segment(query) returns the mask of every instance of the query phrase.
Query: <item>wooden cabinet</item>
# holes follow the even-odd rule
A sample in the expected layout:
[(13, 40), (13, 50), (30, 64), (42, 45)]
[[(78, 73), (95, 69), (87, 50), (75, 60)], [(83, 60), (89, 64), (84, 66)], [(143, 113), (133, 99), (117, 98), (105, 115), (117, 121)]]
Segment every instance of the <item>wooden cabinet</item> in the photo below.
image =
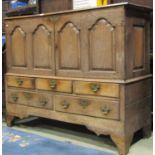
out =
[[(126, 9), (126, 14), (123, 14), (123, 8), (119, 6), (113, 8), (109, 7), (105, 9), (99, 9), (89, 10), (88, 12), (82, 11), (74, 11), (68, 14), (59, 13), (56, 15), (49, 15), (37, 18), (34, 16), (24, 18), (20, 17), (13, 20), (6, 20), (6, 24), (8, 52), (8, 70), (11, 72), (29, 73), (38, 75), (40, 74), (61, 76), (70, 77), (100, 78), (103, 79), (126, 79), (149, 74), (150, 71), (149, 66), (149, 57), (147, 53), (149, 49), (149, 43), (150, 21), (148, 20), (149, 16), (147, 12), (143, 12), (139, 10)], [(132, 14), (136, 16), (135, 18)]]
[(145, 136), (149, 134), (151, 130), (151, 112), (150, 107), (152, 96), (152, 77), (149, 66), (150, 38), (150, 15), (151, 9), (128, 4), (111, 5), (98, 8), (83, 10), (61, 12), (29, 16), (6, 18), (7, 53), (6, 95), (7, 115), (7, 124), (10, 126), (15, 115), (21, 118), (31, 116), (38, 116), (65, 122), (84, 125), (98, 135), (104, 134), (109, 135), (115, 143), (119, 151), (120, 155), (125, 155), (127, 154), (135, 132), (143, 128)]

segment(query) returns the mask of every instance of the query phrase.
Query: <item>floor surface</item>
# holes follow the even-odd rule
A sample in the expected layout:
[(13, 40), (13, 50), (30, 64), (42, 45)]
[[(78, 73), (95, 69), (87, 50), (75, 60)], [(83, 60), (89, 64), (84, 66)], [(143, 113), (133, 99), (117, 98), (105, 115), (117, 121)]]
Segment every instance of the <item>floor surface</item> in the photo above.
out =
[[(117, 154), (117, 150), (110, 138), (111, 137), (105, 136), (100, 136), (98, 137), (93, 133), (87, 130), (85, 127), (72, 125), (66, 123), (62, 123), (45, 119), (38, 119), (28, 123), (18, 124), (14, 125), (13, 128), (23, 131), (36, 134), (42, 136), (54, 139), (61, 141), (65, 141), (80, 145), (86, 147), (88, 147), (100, 150), (106, 151)], [(141, 133), (137, 133), (137, 134), (134, 139), (134, 141), (130, 149), (130, 151), (128, 155), (153, 155), (153, 140), (152, 136), (149, 138), (142, 138)], [(5, 122), (2, 123), (5, 125)]]

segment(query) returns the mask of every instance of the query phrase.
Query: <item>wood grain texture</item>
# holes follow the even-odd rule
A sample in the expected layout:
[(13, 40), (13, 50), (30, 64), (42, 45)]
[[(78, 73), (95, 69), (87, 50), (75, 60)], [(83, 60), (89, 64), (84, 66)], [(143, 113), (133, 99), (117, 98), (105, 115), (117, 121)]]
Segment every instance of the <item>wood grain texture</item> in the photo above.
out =
[[(58, 111), (67, 113), (71, 113), (75, 114), (91, 116), (104, 118), (106, 119), (110, 119), (119, 120), (119, 105), (118, 101), (105, 100), (99, 99), (93, 99), (84, 97), (82, 98), (67, 96), (55, 96), (54, 98), (55, 110)], [(66, 106), (64, 105), (67, 104)]]
[[(150, 31), (150, 22), (148, 19), (149, 17), (144, 12), (143, 16), (144, 18), (140, 17), (142, 16), (136, 12), (131, 12), (131, 10), (127, 10), (127, 15), (126, 19), (127, 23), (126, 32), (126, 41), (125, 39), (126, 44), (125, 51), (127, 51), (126, 54), (125, 62), (126, 64), (126, 78), (138, 77), (144, 75), (146, 75), (150, 73), (150, 65), (148, 65), (150, 60), (148, 53), (150, 50), (150, 45), (148, 44), (150, 39), (149, 35)], [(133, 17), (134, 15), (135, 17), (135, 18)]]
[(59, 32), (58, 45), (60, 53), (59, 54), (59, 61), (60, 69), (80, 69), (80, 36), (80, 32), (78, 28), (74, 25), (71, 23), (66, 23), (61, 29)]
[(15, 117), (12, 115), (7, 114), (6, 117), (6, 122), (8, 127), (12, 127), (13, 126), (13, 122)]
[[(66, 80), (61, 80), (49, 79), (45, 79), (37, 78), (36, 81), (36, 89), (41, 90), (47, 90), (57, 92), (61, 92), (72, 93), (72, 81)], [(54, 82), (54, 86), (50, 85), (53, 83), (51, 82)]]
[(52, 110), (53, 108), (52, 100), (52, 96), (48, 94), (42, 93), (37, 93), (29, 91), (19, 90), (9, 89), (8, 92), (7, 96), (9, 105), (10, 103), (15, 104), (19, 104), (26, 105), (32, 107), (36, 107), (45, 109), (49, 109)]
[[(149, 60), (150, 44), (150, 15), (151, 9), (128, 4), (111, 5), (90, 9), (52, 13), (41, 15), (6, 18), (7, 54), (7, 59), (6, 90), (6, 106), (8, 119), (7, 120), (9, 126), (14, 117), (25, 118), (29, 116), (37, 116), (86, 126), (90, 130), (99, 135), (110, 135), (117, 147), (120, 155), (125, 155), (129, 152), (129, 148), (135, 132), (142, 129), (146, 137), (150, 134), (151, 124), (152, 85), (152, 77), (150, 74)], [(19, 43), (23, 47), (17, 47)]]
[(133, 134), (131, 135), (121, 136), (123, 137), (116, 135), (111, 135), (111, 137), (113, 141), (113, 143), (114, 141), (118, 149), (120, 155), (127, 155), (129, 152), (129, 148), (132, 142), (134, 134), (133, 136)]
[[(102, 96), (112, 97), (119, 98), (120, 93), (119, 89), (119, 85), (117, 84), (111, 84), (101, 83), (89, 82), (75, 81), (74, 83), (74, 87), (73, 89), (74, 93), (79, 94), (89, 95)], [(99, 86), (98, 91), (97, 89), (94, 93), (93, 88), (90, 88), (94, 85), (98, 85)]]
[[(15, 72), (41, 75), (40, 74), (61, 76), (82, 78), (111, 79), (126, 79), (145, 75), (149, 73), (149, 57), (147, 53), (149, 50), (149, 29), (149, 16), (147, 11), (138, 10), (139, 8), (130, 9), (131, 7), (114, 6), (112, 7), (106, 7), (102, 9), (99, 8), (95, 10), (83, 11), (85, 10), (74, 12), (66, 13), (56, 13), (50, 16), (46, 15), (35, 18), (29, 17), (24, 17), (21, 19), (6, 19), (6, 29), (8, 45), (8, 57), (7, 55), (9, 71), (16, 73)], [(27, 52), (24, 58), (22, 53), (21, 51), (22, 56), (17, 56), (17, 52), (13, 54), (20, 62), (26, 64), (26, 67), (14, 67), (11, 61), (13, 61), (11, 53), (11, 33), (17, 34), (17, 38), (25, 45), (20, 48), (26, 47), (20, 50)], [(136, 45), (134, 40), (139, 41)], [(25, 35), (21, 35), (23, 31)], [(132, 59), (134, 55), (136, 59)], [(140, 29), (144, 27), (143, 31)]]
[(53, 55), (51, 55), (51, 50), (50, 46), (51, 48), (50, 42), (52, 41), (51, 38), (50, 33), (46, 27), (42, 25), (39, 25), (35, 30), (33, 33), (33, 50), (34, 66), (35, 68), (46, 69), (53, 69), (51, 65), (52, 65), (51, 62), (51, 57), (53, 57)]
[[(28, 117), (29, 115), (33, 116), (37, 116), (41, 117), (48, 118), (61, 121), (70, 123), (83, 125), (92, 128), (93, 131), (94, 129), (94, 132), (98, 130), (100, 133), (99, 135), (103, 134), (107, 135), (114, 132), (115, 133), (119, 135), (123, 134), (123, 126), (121, 122), (112, 120), (99, 118), (97, 119), (94, 117), (84, 116), (80, 115), (70, 114), (59, 112), (52, 111), (47, 109), (43, 109), (26, 106), (17, 104), (8, 104), (7, 109), (7, 111), (11, 114), (15, 116), (22, 117)], [(17, 109), (16, 112), (12, 109)]]
[(115, 47), (114, 38), (114, 27), (109, 22), (104, 19), (98, 19), (89, 30), (89, 53), (89, 66), (91, 70), (99, 70), (103, 71), (106, 70), (110, 70), (108, 71), (114, 70), (115, 60), (114, 45)]
[(25, 43), (26, 39), (26, 35), (24, 31), (19, 27), (15, 27), (15, 28), (12, 33), (11, 36), (11, 46), (12, 44), (11, 49), (12, 58), (13, 60), (12, 59), (13, 64), (11, 64), (15, 67), (26, 67), (27, 65), (27, 61), (26, 48)]
[(17, 87), (21, 88), (34, 89), (35, 87), (35, 83), (34, 78), (25, 77), (17, 76), (7, 76), (6, 80), (7, 78), (7, 85), (11, 87)]
[(145, 40), (144, 42), (145, 36), (144, 27), (136, 26), (134, 26), (134, 44), (135, 42), (134, 47), (134, 54), (135, 52), (134, 61), (134, 69), (142, 69), (144, 66), (144, 54), (145, 44)]

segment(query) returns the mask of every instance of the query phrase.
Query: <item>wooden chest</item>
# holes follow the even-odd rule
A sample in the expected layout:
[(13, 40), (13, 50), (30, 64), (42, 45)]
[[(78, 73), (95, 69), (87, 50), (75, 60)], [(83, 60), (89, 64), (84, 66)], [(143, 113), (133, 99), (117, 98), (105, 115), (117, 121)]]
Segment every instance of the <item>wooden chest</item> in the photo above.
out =
[(68, 11), (57, 13), (19, 17), (6, 18), (7, 54), (6, 94), (7, 108), (7, 122), (10, 126), (15, 116), (21, 118), (32, 116), (36, 116), (48, 118), (71, 123), (84, 125), (98, 135), (102, 134), (106, 135), (110, 135), (112, 139), (117, 145), (120, 155), (127, 155), (134, 133), (140, 129), (143, 129), (145, 135), (149, 135), (151, 127), (151, 112), (150, 107), (152, 96), (152, 75), (150, 75), (149, 61), (150, 43), (150, 9), (139, 7), (124, 3), (126, 4), (110, 5), (105, 7), (75, 11)]

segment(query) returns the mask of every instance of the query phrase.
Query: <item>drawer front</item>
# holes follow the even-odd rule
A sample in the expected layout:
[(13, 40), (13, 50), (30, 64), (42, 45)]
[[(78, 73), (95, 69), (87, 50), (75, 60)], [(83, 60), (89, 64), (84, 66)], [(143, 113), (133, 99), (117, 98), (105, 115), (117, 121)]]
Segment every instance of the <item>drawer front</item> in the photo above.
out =
[(51, 95), (47, 94), (37, 93), (25, 91), (24, 91), (8, 90), (8, 96), (7, 94), (8, 100), (9, 103), (20, 104), (34, 107), (38, 107), (48, 109), (53, 109), (52, 99)]
[(119, 96), (119, 84), (105, 83), (93, 82), (89, 82), (75, 81), (74, 84), (73, 89), (74, 93), (78, 94), (93, 95), (100, 96), (113, 97), (118, 98)]
[(47, 109), (51, 109), (52, 110), (53, 109), (52, 96), (48, 94), (43, 94), (41, 93), (37, 94), (39, 93), (35, 94), (34, 95), (34, 102), (29, 102), (28, 105), (33, 107), (37, 107)]
[(35, 87), (35, 79), (33, 78), (23, 77), (11, 76), (7, 76), (7, 85), (13, 87), (25, 88), (30, 89), (34, 89)]
[(28, 105), (28, 101), (26, 99), (24, 95), (24, 92), (20, 91), (10, 90), (8, 90), (7, 95), (7, 99), (9, 103), (19, 104)]
[(56, 111), (68, 113), (70, 113), (84, 115), (98, 117), (109, 119), (114, 119), (118, 120), (119, 118), (119, 105), (118, 101), (112, 101), (100, 99), (96, 99), (82, 98), (66, 96), (54, 96), (54, 103)]
[(40, 78), (36, 79), (36, 88), (40, 90), (45, 90), (52, 91), (61, 92), (72, 93), (72, 81), (67, 80), (63, 80), (47, 79), (38, 79)]

